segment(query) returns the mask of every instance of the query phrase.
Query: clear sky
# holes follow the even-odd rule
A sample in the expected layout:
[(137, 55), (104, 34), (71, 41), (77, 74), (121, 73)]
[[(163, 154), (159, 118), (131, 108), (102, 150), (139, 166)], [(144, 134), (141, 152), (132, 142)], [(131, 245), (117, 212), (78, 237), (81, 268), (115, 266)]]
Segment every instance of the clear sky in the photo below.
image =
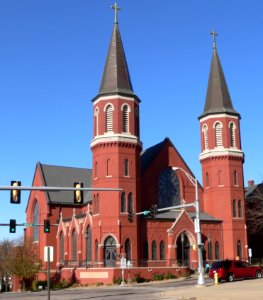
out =
[[(200, 182), (201, 180), (201, 167), (199, 162), (200, 146), (200, 137), (198, 116), (203, 112), (212, 52), (212, 41), (210, 33), (213, 27), (218, 33), (217, 41), (219, 54), (234, 107), (241, 115), (241, 128), (242, 146), (245, 153), (244, 175), (246, 184), (248, 179), (254, 179), (257, 184), (263, 180), (263, 141), (262, 137), (263, 113), (263, 47), (262, 36), (263, 20), (262, 16), (263, 0), (189, 0), (185, 1), (171, 0), (121, 0), (117, 3), (122, 9), (119, 14), (119, 25), (134, 90), (140, 99), (141, 137), (144, 149), (161, 141), (166, 137), (170, 138)], [(91, 167), (90, 142), (92, 138), (92, 105), (91, 100), (98, 92), (113, 26), (114, 12), (110, 7), (115, 0), (0, 0), (0, 142), (1, 146), (0, 165), (0, 186), (9, 185), (11, 180), (21, 180), (23, 185), (31, 186), (37, 162), (64, 166)], [(0, 191), (0, 223), (8, 223), (13, 217), (19, 223), (25, 222), (25, 212), (28, 196), (28, 192), (22, 192), (22, 205), (10, 205), (9, 200), (9, 192)], [(0, 238), (16, 236), (9, 234), (9, 227), (0, 227)], [(22, 234), (22, 228), (18, 228), (18, 234)]]

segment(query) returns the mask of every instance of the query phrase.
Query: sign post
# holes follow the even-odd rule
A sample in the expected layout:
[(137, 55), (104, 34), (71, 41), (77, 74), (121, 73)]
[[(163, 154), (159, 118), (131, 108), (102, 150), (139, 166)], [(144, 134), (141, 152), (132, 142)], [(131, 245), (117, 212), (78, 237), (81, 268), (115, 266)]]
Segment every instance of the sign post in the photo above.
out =
[(48, 298), (46, 299), (50, 300), (50, 262), (53, 262), (53, 247), (51, 246), (45, 246), (44, 249), (44, 261), (47, 262), (47, 286)]
[(124, 268), (125, 270), (127, 266), (126, 262), (126, 258), (124, 257), (121, 258), (121, 263), (122, 275), (122, 279), (121, 286), (125, 286), (124, 273)]

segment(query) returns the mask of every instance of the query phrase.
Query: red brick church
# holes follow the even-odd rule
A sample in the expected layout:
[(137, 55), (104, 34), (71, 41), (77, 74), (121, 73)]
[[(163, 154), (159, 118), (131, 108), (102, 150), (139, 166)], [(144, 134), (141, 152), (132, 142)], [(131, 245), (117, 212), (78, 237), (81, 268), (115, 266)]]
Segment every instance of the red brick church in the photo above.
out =
[[(195, 214), (194, 207), (173, 209), (169, 211), (161, 211), (153, 218), (136, 214), (157, 204), (158, 209), (192, 203), (195, 201), (195, 187), (186, 175), (195, 176), (171, 140), (167, 138), (147, 149), (143, 149), (140, 137), (140, 100), (133, 89), (117, 20), (115, 19), (112, 35), (100, 87), (97, 95), (93, 100), (93, 138), (90, 144), (92, 156), (92, 169), (85, 169), (37, 163), (33, 180), (33, 186), (50, 186), (73, 187), (74, 182), (82, 182), (84, 187), (93, 187), (93, 191), (84, 192), (84, 204), (75, 205), (72, 191), (55, 192), (31, 191), (26, 209), (27, 223), (41, 224), (48, 218), (52, 224), (50, 233), (44, 233), (43, 227), (26, 227), (26, 235), (39, 248), (39, 256), (43, 260), (45, 246), (54, 246), (54, 260), (51, 264), (51, 275), (67, 279), (74, 275), (80, 283), (97, 282), (111, 283), (120, 265), (120, 258), (125, 257), (130, 263), (131, 269), (149, 272), (154, 268), (161, 270), (186, 266), (197, 268), (197, 241), (194, 224)], [(244, 209), (244, 183), (243, 172), (244, 154), (241, 148), (240, 133), (240, 114), (234, 109), (219, 58), (214, 35), (214, 41), (211, 66), (205, 103), (203, 113), (199, 116), (200, 126), (202, 183), (198, 183), (198, 196), (200, 203), (200, 216), (204, 261), (211, 261), (227, 258), (238, 258), (247, 259), (247, 242)], [(123, 191), (98, 191), (97, 188), (119, 188)], [(133, 212), (132, 223), (128, 219), (128, 210)], [(185, 172), (177, 168), (175, 172), (172, 167), (182, 168)], [(39, 278), (46, 277), (41, 272)], [(43, 263), (44, 270), (47, 265)]]

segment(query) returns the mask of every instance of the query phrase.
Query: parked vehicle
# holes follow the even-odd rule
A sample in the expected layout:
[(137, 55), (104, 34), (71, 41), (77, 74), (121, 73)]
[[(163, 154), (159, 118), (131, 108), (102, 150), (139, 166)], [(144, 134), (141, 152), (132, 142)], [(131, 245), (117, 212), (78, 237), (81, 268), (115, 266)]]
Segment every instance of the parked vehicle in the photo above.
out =
[(209, 272), (209, 276), (210, 278), (214, 278), (215, 271), (218, 275), (218, 279), (219, 283), (222, 280), (226, 280), (230, 282), (234, 280), (234, 279), (245, 278), (262, 278), (263, 274), (263, 271), (261, 267), (257, 266), (249, 265), (247, 262), (238, 260), (221, 260), (223, 261), (218, 261), (213, 263), (210, 268)]

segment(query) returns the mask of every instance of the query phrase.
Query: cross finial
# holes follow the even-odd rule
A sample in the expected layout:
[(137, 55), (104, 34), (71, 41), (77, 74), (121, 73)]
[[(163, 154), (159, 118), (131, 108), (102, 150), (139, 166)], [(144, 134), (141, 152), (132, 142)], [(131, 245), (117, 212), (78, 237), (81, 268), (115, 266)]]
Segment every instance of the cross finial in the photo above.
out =
[(122, 9), (118, 7), (117, 2), (115, 2), (115, 4), (111, 6), (112, 10), (113, 8), (115, 12), (114, 16), (115, 15), (114, 19), (114, 23), (117, 24), (118, 22), (118, 11)]
[(213, 42), (213, 48), (216, 49), (217, 47), (216, 40), (216, 36), (218, 36), (218, 35), (215, 31), (215, 30), (214, 28), (210, 34), (211, 36), (212, 34)]

